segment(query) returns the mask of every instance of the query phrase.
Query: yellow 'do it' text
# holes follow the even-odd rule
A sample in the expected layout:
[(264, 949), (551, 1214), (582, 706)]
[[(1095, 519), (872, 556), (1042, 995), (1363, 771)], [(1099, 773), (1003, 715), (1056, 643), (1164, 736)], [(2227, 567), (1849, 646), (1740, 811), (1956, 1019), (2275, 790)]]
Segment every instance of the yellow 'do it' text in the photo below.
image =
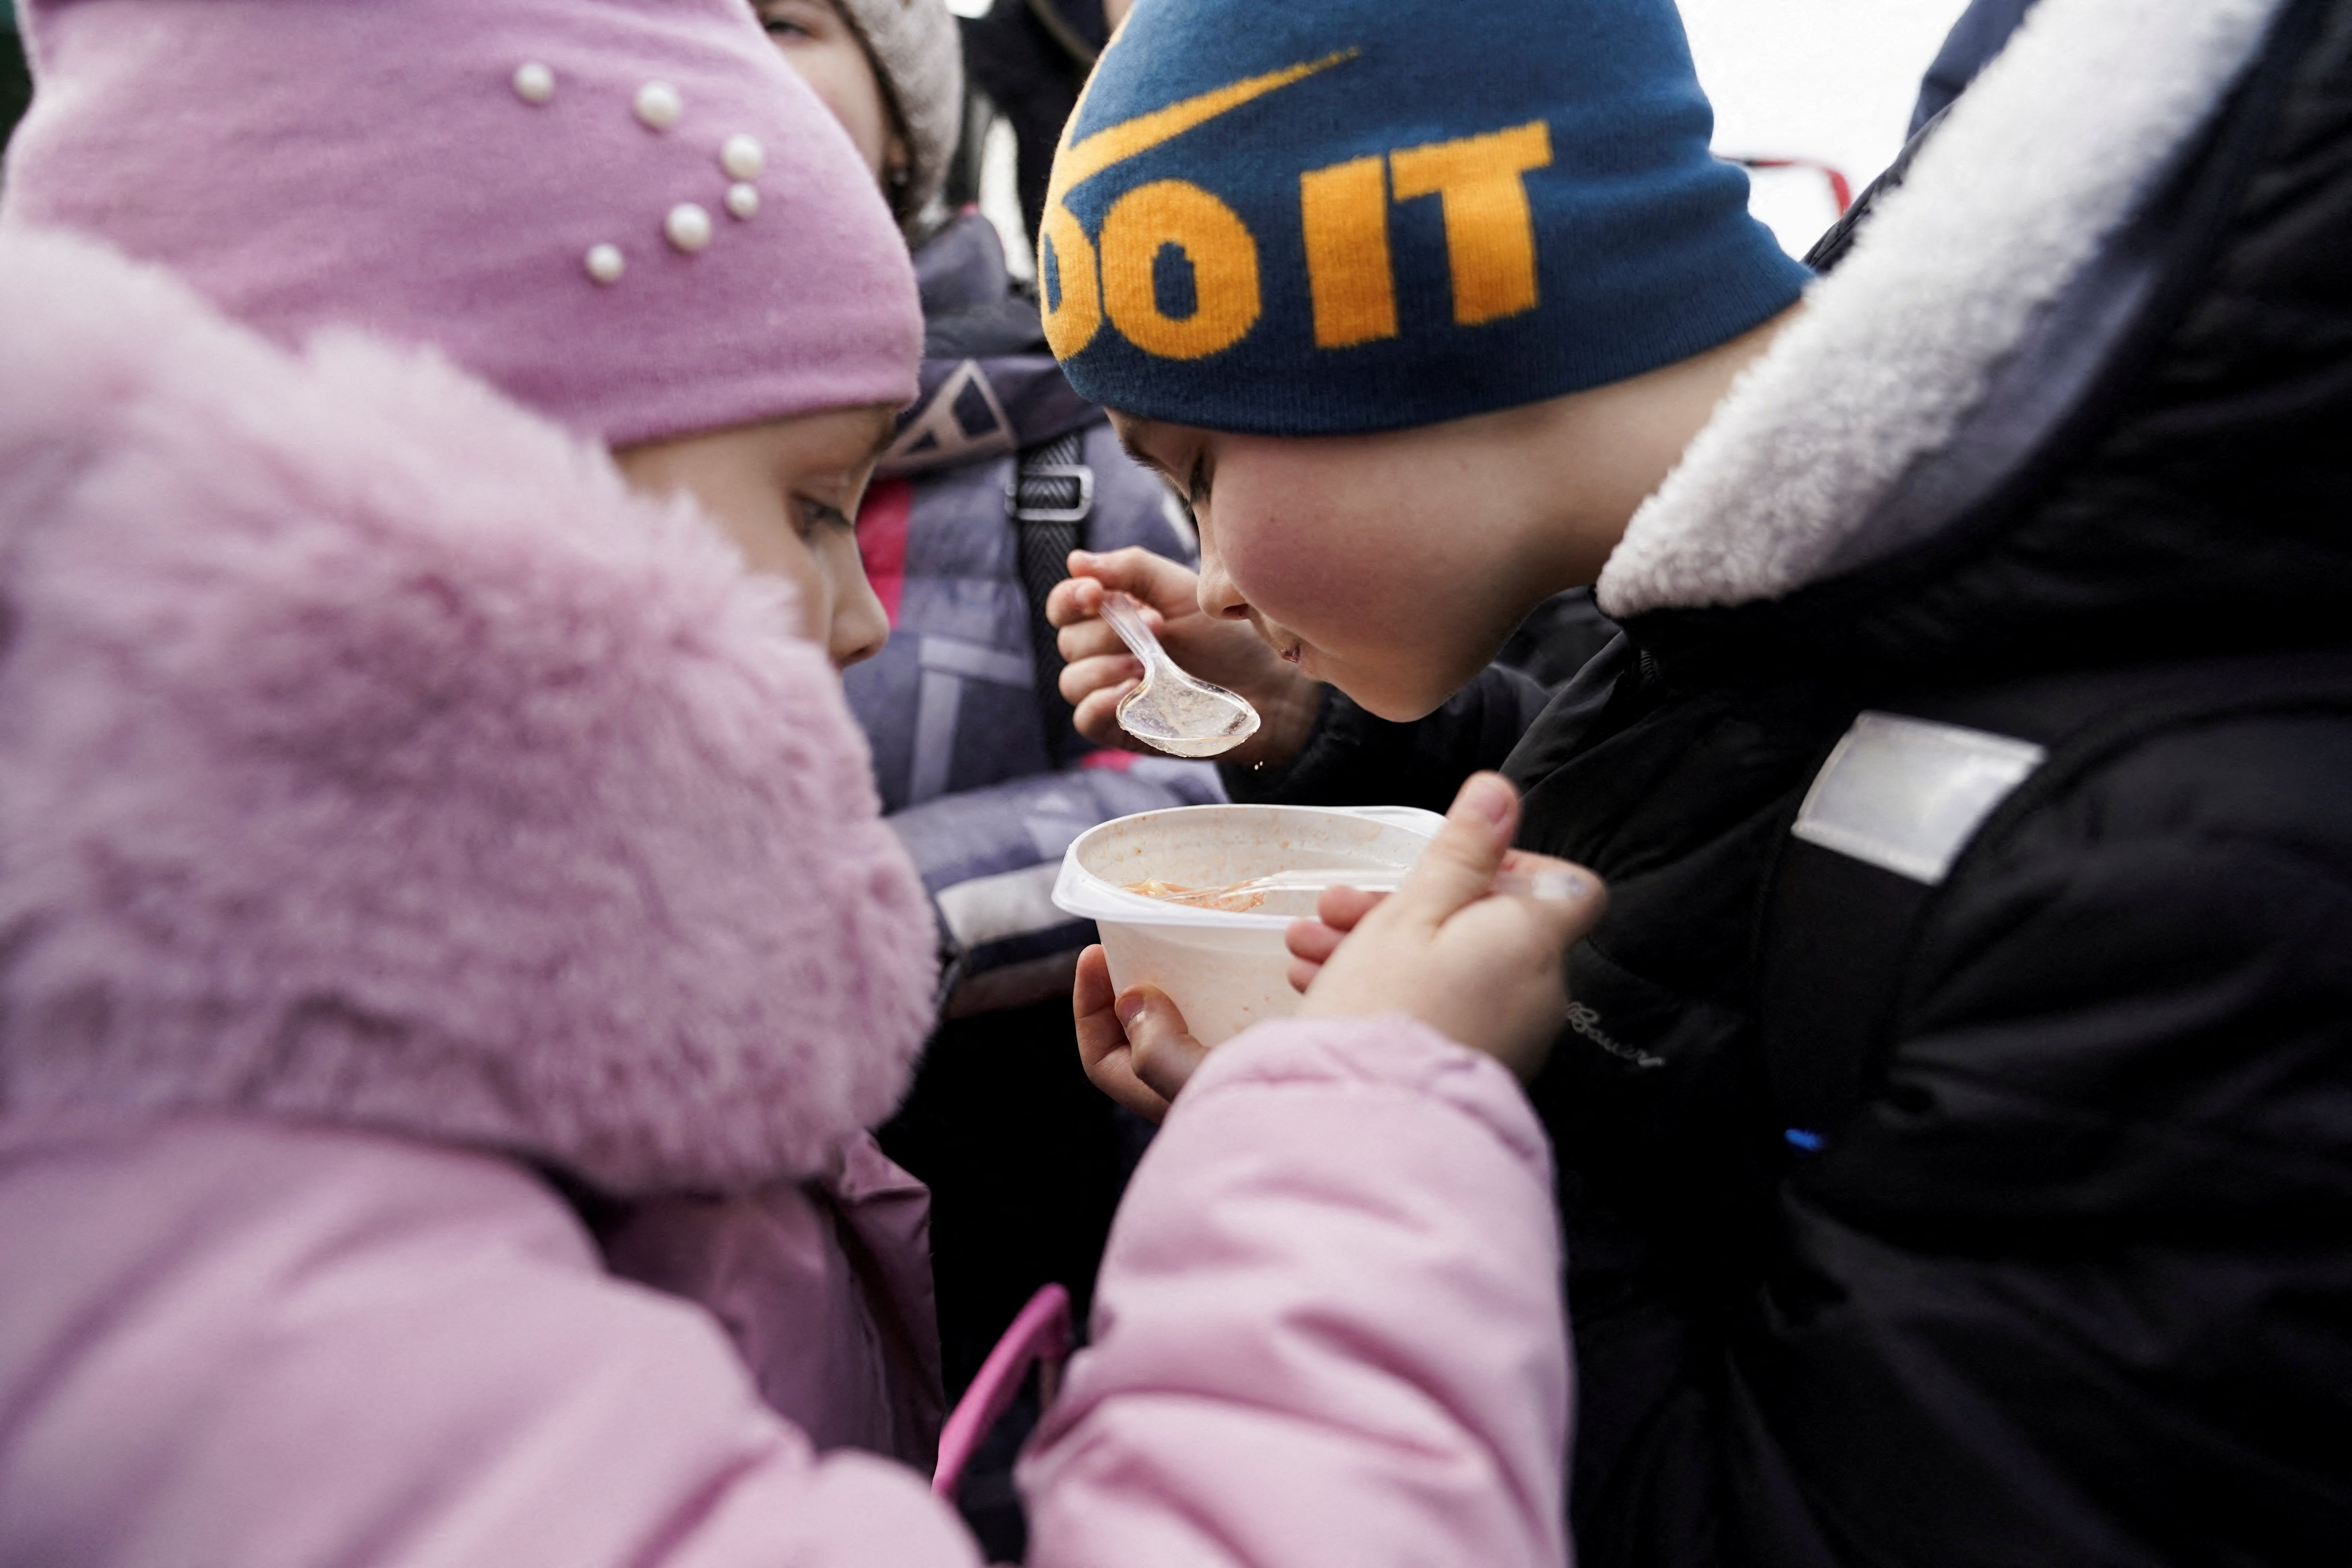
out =
[[(1240, 105), (1354, 57), (1348, 51), (1215, 89), (1111, 128), (1061, 149), (1040, 231), (1040, 276), (1047, 280), (1044, 326), (1052, 351), (1066, 360), (1086, 349), (1107, 320), (1130, 343), (1157, 357), (1191, 362), (1220, 353), (1245, 337), (1264, 313), (1258, 239), (1231, 205), (1201, 185), (1173, 178), (1150, 182), (1118, 197), (1091, 237), (1066, 203), (1067, 193), (1091, 176)], [(1524, 176), (1552, 163), (1549, 127), (1538, 121), (1500, 131), (1405, 148), (1307, 171), (1299, 178), (1299, 220), (1318, 347), (1338, 349), (1396, 337), (1400, 329), (1388, 230), (1391, 205), (1435, 195), (1441, 204), (1455, 324), (1470, 328), (1532, 310), (1539, 304), (1536, 240)], [(1172, 248), (1191, 270), (1194, 307), (1182, 316), (1169, 314), (1156, 282), (1161, 257)]]

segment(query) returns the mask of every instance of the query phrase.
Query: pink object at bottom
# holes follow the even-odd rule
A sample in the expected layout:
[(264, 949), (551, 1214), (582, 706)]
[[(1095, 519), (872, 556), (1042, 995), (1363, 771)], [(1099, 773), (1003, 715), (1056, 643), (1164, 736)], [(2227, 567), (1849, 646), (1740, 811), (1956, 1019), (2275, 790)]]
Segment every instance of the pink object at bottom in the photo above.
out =
[(1047, 1284), (1032, 1297), (993, 1349), (943, 1426), (932, 1487), (933, 1494), (952, 1500), (974, 1450), (1013, 1403), (1032, 1363), (1039, 1365), (1041, 1405), (1052, 1404), (1061, 1368), (1070, 1352), (1072, 1333), (1071, 1305), (1066, 1290), (1059, 1284)]

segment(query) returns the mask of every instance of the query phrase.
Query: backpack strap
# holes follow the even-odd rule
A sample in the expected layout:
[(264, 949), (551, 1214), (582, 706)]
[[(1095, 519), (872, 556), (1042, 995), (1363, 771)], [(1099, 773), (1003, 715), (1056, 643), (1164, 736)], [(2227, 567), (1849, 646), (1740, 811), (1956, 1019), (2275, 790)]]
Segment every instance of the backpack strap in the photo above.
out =
[(2221, 718), (2303, 709), (2352, 712), (2352, 649), (2320, 653), (2248, 657), (2069, 675), (1904, 703), (1905, 711), (1863, 711), (1824, 760), (1800, 804), (1764, 894), (1759, 946), (1761, 1043), (1772, 1106), (1790, 1145), (1813, 1151), (1864, 1104), (1897, 1025), (1908, 963), (1925, 920), (1947, 886), (1968, 872), (1971, 852), (2105, 760), (2167, 730)]
[(1083, 431), (1067, 434), (1020, 452), (1007, 489), (1007, 515), (1015, 531), (1018, 565), (1028, 605), (1034, 686), (1049, 753), (1058, 752), (1070, 726), (1072, 709), (1059, 695), (1058, 681), (1064, 664), (1045, 607), (1052, 589), (1066, 576), (1066, 556), (1083, 544), (1095, 505), (1095, 473), (1084, 461)]

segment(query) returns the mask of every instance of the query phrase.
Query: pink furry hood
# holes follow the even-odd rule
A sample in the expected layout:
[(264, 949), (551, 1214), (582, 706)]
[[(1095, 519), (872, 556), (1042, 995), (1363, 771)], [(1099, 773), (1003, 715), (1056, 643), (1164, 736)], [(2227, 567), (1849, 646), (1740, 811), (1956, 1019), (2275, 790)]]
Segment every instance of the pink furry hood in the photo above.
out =
[(0, 1101), (12, 1115), (71, 1108), (240, 1110), (493, 1146), (560, 1165), (614, 1193), (735, 1185), (816, 1169), (843, 1137), (890, 1111), (929, 1019), (933, 934), (920, 883), (877, 815), (864, 748), (821, 652), (793, 632), (785, 586), (754, 577), (694, 508), (633, 498), (607, 458), (432, 357), (324, 333), (298, 359), (220, 320), (178, 283), (85, 242), (11, 227), (0, 238)]

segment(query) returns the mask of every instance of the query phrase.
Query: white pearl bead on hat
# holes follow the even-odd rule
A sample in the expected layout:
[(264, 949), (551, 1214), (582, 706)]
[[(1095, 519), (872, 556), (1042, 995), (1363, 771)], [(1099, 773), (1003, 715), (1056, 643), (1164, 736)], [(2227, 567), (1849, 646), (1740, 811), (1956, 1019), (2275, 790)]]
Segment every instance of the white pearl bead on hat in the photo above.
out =
[(636, 116), (646, 126), (656, 131), (666, 131), (677, 122), (683, 111), (682, 100), (677, 89), (666, 82), (656, 80), (643, 84), (635, 96), (634, 106)]
[(512, 78), (512, 89), (519, 98), (527, 103), (534, 105), (545, 104), (552, 96), (555, 86), (554, 74), (549, 67), (540, 61), (527, 61), (517, 68)]
[(730, 185), (726, 193), (725, 204), (729, 212), (737, 219), (747, 220), (752, 217), (759, 209), (761, 197), (756, 187), (747, 183), (739, 182)]
[(664, 222), (664, 232), (670, 244), (680, 251), (689, 254), (698, 252), (709, 243), (713, 231), (710, 216), (704, 208), (695, 203), (681, 203), (670, 209)]
[(721, 168), (734, 180), (746, 181), (755, 179), (764, 169), (765, 154), (761, 143), (752, 135), (740, 132), (727, 137), (720, 151)]
[(618, 281), (625, 269), (625, 258), (617, 247), (609, 243), (600, 243), (591, 247), (585, 254), (584, 265), (589, 277), (598, 284), (609, 285)]

